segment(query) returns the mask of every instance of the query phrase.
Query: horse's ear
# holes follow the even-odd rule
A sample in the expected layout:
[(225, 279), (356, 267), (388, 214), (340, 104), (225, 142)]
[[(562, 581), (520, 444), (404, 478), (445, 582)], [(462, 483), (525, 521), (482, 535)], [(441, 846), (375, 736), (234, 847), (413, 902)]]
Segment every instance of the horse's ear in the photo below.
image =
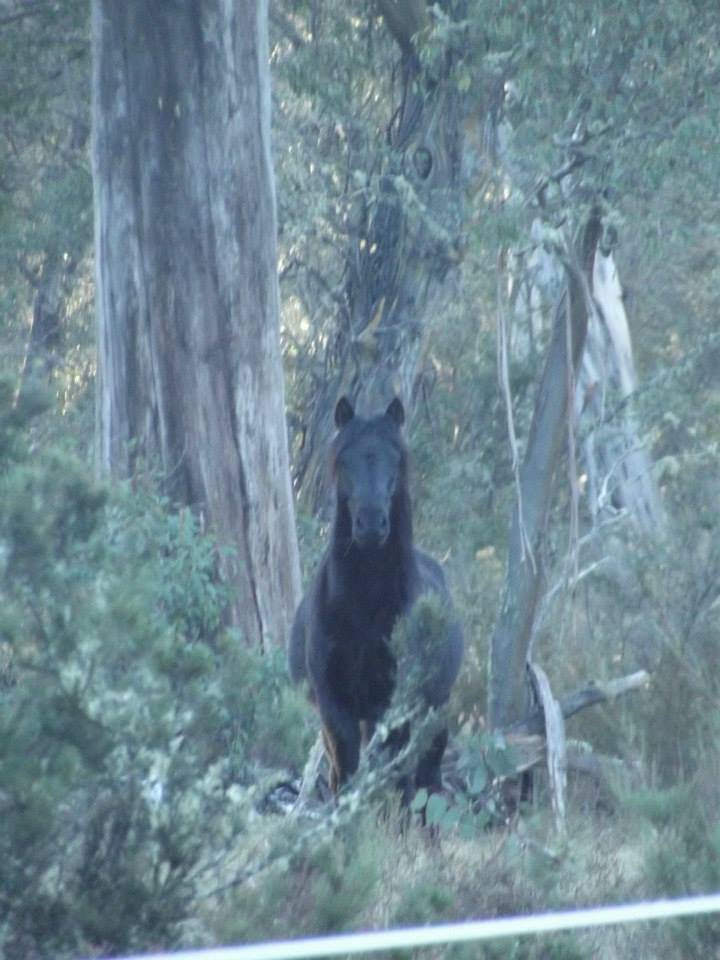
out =
[(336, 426), (339, 430), (354, 418), (354, 409), (350, 402), (346, 396), (342, 396), (336, 406), (334, 416)]
[(397, 425), (399, 427), (403, 425), (405, 421), (405, 413), (403, 405), (399, 398), (395, 397), (386, 410), (386, 416), (390, 417)]

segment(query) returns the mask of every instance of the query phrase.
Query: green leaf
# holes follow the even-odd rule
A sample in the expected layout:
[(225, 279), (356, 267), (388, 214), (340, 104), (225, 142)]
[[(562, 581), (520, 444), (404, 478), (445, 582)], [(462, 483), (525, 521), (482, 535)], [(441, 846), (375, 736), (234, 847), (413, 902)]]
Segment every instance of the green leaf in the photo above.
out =
[(486, 761), (488, 766), (494, 775), (498, 777), (505, 777), (515, 773), (515, 767), (511, 760), (508, 750), (504, 748), (500, 749), (493, 747), (488, 750), (486, 757)]
[(445, 797), (440, 794), (432, 794), (428, 800), (426, 808), (426, 822), (428, 826), (435, 826), (440, 824), (448, 809), (448, 803)]
[(440, 825), (442, 830), (447, 831), (451, 830), (458, 826), (459, 823), (463, 814), (463, 810), (457, 806), (449, 806), (445, 814), (442, 818)]
[(422, 811), (425, 807), (428, 801), (428, 792), (425, 788), (421, 788), (416, 793), (410, 805), (411, 811), (415, 813)]
[(488, 773), (487, 768), (484, 764), (480, 764), (473, 772), (470, 781), (470, 792), (475, 795), (482, 793), (488, 782)]
[(468, 811), (461, 817), (458, 828), (458, 832), (462, 839), (468, 840), (472, 840), (475, 836), (477, 832), (477, 825), (476, 820)]

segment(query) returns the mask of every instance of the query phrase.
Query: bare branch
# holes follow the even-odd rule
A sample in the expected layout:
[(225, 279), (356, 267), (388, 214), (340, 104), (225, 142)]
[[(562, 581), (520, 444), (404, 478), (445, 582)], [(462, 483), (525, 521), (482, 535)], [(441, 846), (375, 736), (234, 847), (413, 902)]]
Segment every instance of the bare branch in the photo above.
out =
[(512, 466), (515, 484), (521, 539), (522, 560), (529, 556), (533, 571), (537, 570), (531, 544), (524, 523), (522, 499), (522, 488), (520, 480), (520, 454), (515, 429), (509, 375), (507, 318), (504, 306), (504, 297), (502, 289), (502, 280), (505, 273), (503, 266), (503, 254), (498, 252), (496, 273), (497, 279), (497, 358), (498, 376), (505, 403), (507, 420), (508, 436), (512, 457)]
[[(524, 460), (520, 472), (523, 501), (523, 522), (535, 556), (540, 558), (547, 516), (554, 488), (554, 473), (560, 454), (565, 430), (568, 404), (573, 400), (567, 396), (567, 367), (577, 368), (584, 348), (588, 321), (588, 294), (586, 277), (600, 236), (601, 224), (598, 215), (593, 215), (586, 225), (577, 259), (566, 258), (567, 286), (556, 311), (550, 345), (536, 401)], [(508, 555), (508, 562), (502, 604), (491, 642), (490, 699), (490, 729), (503, 729), (524, 715), (525, 666), (542, 589), (542, 570), (533, 569), (524, 557), (519, 511), (516, 504), (513, 514)], [(570, 312), (571, 338), (568, 344), (566, 310)]]
[[(636, 763), (594, 752), (588, 744), (578, 740), (567, 740), (566, 770), (588, 775), (598, 781), (605, 781), (633, 772)], [(517, 773), (521, 773), (543, 765), (546, 761), (546, 750), (545, 737), (539, 734), (507, 734), (506, 743), (511, 750), (516, 766)]]
[(554, 697), (546, 674), (538, 664), (528, 664), (534, 686), (539, 698), (544, 718), (546, 735), (546, 753), (553, 811), (558, 832), (563, 834), (565, 827), (566, 807), (565, 803), (567, 755), (564, 717), (559, 703)]
[(49, 4), (42, 2), (25, 6), (22, 10), (18, 10), (12, 13), (0, 17), (0, 27), (10, 24), (37, 14), (41, 14), (47, 10)]
[[(641, 670), (627, 676), (608, 681), (590, 681), (587, 685), (560, 698), (559, 703), (563, 718), (567, 719), (584, 709), (598, 703), (611, 701), (627, 693), (647, 686), (651, 678), (647, 671)], [(516, 735), (541, 734), (545, 728), (545, 721), (542, 707), (538, 707), (523, 720), (508, 727), (506, 733)]]

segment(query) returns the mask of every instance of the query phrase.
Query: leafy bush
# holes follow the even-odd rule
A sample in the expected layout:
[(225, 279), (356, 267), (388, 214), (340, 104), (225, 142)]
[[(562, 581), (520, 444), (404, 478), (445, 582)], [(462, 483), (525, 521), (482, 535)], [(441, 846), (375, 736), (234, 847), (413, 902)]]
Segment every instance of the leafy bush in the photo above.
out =
[[(658, 834), (657, 839), (648, 847), (645, 857), (645, 872), (651, 896), (670, 897), (714, 892), (720, 888), (720, 805), (717, 794), (717, 775), (720, 758), (716, 752), (707, 755), (707, 768), (697, 774), (692, 783), (666, 790), (649, 790), (626, 798), (627, 806), (653, 825)], [(720, 920), (711, 914), (707, 917), (678, 920), (667, 923), (659, 934), (672, 944), (673, 952), (689, 960), (711, 956), (720, 948)]]
[(716, 661), (717, 638), (720, 627), (720, 517), (715, 470), (717, 457), (713, 447), (664, 463), (664, 470), (678, 470), (678, 475), (666, 479), (666, 502), (672, 518), (664, 537), (653, 542), (627, 544), (617, 555), (622, 564), (619, 575), (608, 579), (608, 600), (615, 597), (615, 609), (608, 602), (599, 613), (596, 626), (616, 638), (612, 648), (630, 669), (646, 668), (652, 677), (649, 695), (628, 700), (624, 708), (625, 727), (632, 755), (641, 755), (647, 764), (652, 785), (664, 788), (693, 779), (706, 764), (708, 752), (717, 740), (716, 706), (720, 692), (718, 673), (707, 667)]
[(387, 845), (378, 831), (375, 814), (360, 815), (338, 831), (327, 825), (319, 830), (297, 827), (285, 839), (290, 846), (295, 842), (297, 852), (286, 858), (279, 858), (271, 867), (240, 887), (231, 900), (223, 905), (216, 918), (216, 928), (221, 942), (236, 942), (313, 935), (356, 929), (364, 920), (368, 907), (376, 900), (383, 862), (387, 855)]
[(299, 766), (306, 749), (305, 709), (288, 688), (282, 654), (260, 656), (222, 626), (226, 596), (215, 575), (216, 550), (188, 511), (176, 512), (150, 489), (106, 489), (95, 484), (82, 464), (51, 445), (31, 453), (27, 440), (29, 424), (42, 405), (35, 396), (15, 405), (9, 384), (0, 385), (0, 685), (0, 915), (0, 952), (10, 960), (31, 955), (60, 957), (95, 950), (118, 952), (177, 939), (190, 905), (209, 882), (219, 883), (229, 852), (246, 827), (254, 783), (263, 764)]

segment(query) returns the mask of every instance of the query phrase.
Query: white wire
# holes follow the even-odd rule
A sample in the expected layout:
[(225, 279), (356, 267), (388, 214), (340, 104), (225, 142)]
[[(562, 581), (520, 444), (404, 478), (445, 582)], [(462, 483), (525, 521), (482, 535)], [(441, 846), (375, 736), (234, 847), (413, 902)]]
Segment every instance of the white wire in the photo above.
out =
[(116, 960), (302, 960), (404, 948), (420, 947), (534, 934), (549, 933), (609, 925), (701, 915), (720, 911), (720, 893), (708, 895), (542, 914), (370, 932), (261, 943), (248, 945), (137, 955)]

